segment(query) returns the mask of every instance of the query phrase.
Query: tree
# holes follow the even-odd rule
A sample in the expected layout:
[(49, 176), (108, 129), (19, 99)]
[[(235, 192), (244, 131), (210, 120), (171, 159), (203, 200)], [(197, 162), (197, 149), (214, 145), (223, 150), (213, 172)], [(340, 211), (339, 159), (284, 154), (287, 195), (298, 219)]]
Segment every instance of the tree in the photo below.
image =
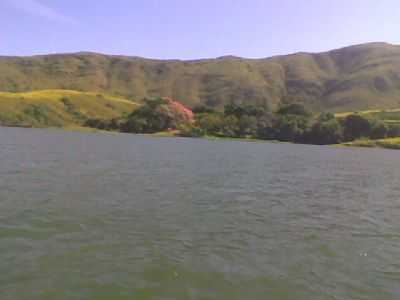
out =
[(237, 123), (238, 129), (238, 135), (241, 137), (248, 137), (248, 136), (252, 137), (256, 136), (257, 132), (257, 118), (254, 116), (245, 115), (238, 119), (238, 125)]
[(377, 120), (373, 120), (375, 121), (371, 122), (371, 129), (370, 138), (373, 139), (383, 139), (387, 137), (388, 135), (388, 127), (383, 121)]
[(231, 103), (224, 106), (224, 114), (227, 116), (235, 116), (238, 118), (240, 118), (244, 116), (250, 116), (259, 117), (265, 114), (268, 110), (264, 107), (252, 105), (239, 105)]
[(336, 118), (331, 119), (323, 117), (325, 118), (321, 118), (313, 124), (310, 130), (307, 135), (307, 143), (322, 145), (337, 144), (343, 141), (343, 130), (341, 125)]
[(221, 132), (223, 136), (232, 137), (237, 137), (238, 135), (239, 128), (238, 124), (239, 120), (236, 116), (230, 115), (231, 116), (226, 116), (223, 118), (222, 129), (221, 127)]
[(371, 131), (371, 125), (369, 120), (357, 114), (353, 114), (346, 117), (343, 122), (344, 132), (344, 137), (346, 141), (350, 141), (364, 137), (370, 137)]
[(292, 115), (284, 116), (277, 119), (273, 125), (275, 138), (280, 141), (291, 142), (305, 142), (305, 134), (308, 127), (309, 120), (308, 118)]
[(212, 108), (208, 106), (203, 105), (199, 105), (199, 106), (194, 107), (192, 111), (193, 111), (193, 113), (197, 114), (201, 114), (208, 113), (209, 114), (217, 112)]
[(326, 122), (329, 121), (334, 120), (336, 119), (334, 114), (330, 113), (326, 113), (324, 112), (320, 114), (318, 118), (318, 121), (322, 122)]
[(192, 112), (188, 109), (178, 102), (167, 98), (155, 98), (157, 99), (146, 100), (146, 102), (143, 106), (136, 110), (128, 116), (126, 122), (121, 126), (123, 131), (137, 133), (153, 133), (163, 131), (169, 129), (176, 129), (182, 125), (190, 123), (194, 121)]
[(203, 130), (205, 134), (210, 135), (217, 135), (221, 132), (223, 124), (223, 116), (219, 114), (215, 113), (207, 113), (205, 114), (201, 114), (196, 117), (196, 124)]
[(387, 136), (392, 138), (395, 137), (400, 137), (400, 125), (398, 124), (392, 124), (388, 126), (388, 129)]
[(258, 118), (257, 121), (257, 138), (268, 140), (276, 139), (275, 138), (275, 132), (274, 127), (275, 119), (276, 119), (273, 114), (266, 114), (263, 116)]

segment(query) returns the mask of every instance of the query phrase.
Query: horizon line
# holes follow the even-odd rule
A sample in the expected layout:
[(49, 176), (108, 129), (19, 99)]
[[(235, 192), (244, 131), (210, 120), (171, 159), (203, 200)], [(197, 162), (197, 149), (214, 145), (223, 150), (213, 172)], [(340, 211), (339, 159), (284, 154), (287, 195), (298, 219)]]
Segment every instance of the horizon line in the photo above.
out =
[(355, 44), (351, 44), (347, 46), (343, 46), (323, 51), (300, 51), (283, 54), (279, 54), (265, 57), (248, 57), (238, 56), (233, 54), (229, 54), (220, 56), (188, 59), (172, 58), (157, 58), (134, 55), (124, 54), (115, 54), (92, 51), (88, 51), (60, 52), (52, 52), (40, 54), (26, 55), (0, 55), (0, 58), (30, 58), (51, 56), (68, 55), (96, 55), (112, 57), (122, 57), (129, 58), (150, 60), (159, 61), (178, 61), (189, 62), (207, 60), (213, 60), (229, 58), (236, 59), (257, 60), (261, 60), (274, 58), (284, 56), (296, 55), (301, 54), (322, 54), (344, 49), (354, 47), (360, 46), (375, 45), (384, 45), (396, 47), (400, 47), (400, 44), (398, 44), (380, 41), (381, 42), (368, 42)]

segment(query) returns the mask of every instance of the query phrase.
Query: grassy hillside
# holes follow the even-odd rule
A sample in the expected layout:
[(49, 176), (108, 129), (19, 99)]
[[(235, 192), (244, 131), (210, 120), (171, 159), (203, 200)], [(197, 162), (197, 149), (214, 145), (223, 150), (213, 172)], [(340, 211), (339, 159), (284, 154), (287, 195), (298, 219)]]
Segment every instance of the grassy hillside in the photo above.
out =
[(179, 100), (192, 107), (200, 103), (216, 107), (220, 107), (233, 101), (237, 103), (268, 104), (275, 106), (282, 102), (300, 101), (317, 110), (324, 109), (336, 112), (378, 108), (394, 108), (400, 106), (400, 47), (380, 42), (349, 47), (319, 54), (301, 53), (264, 59), (246, 59), (235, 57), (226, 57), (193, 61), (170, 60), (166, 61), (120, 56), (111, 56), (89, 53), (63, 54), (29, 57), (0, 57), (0, 91), (19, 92), (47, 89), (66, 89), (109, 94), (134, 99), (156, 96), (168, 96)]
[(395, 109), (373, 110), (368, 110), (352, 112), (348, 112), (336, 113), (335, 116), (339, 118), (344, 118), (354, 113), (360, 114), (360, 115), (374, 119), (377, 119), (383, 121), (389, 125), (392, 124), (400, 124), (400, 108)]
[[(336, 113), (335, 116), (339, 118), (344, 118), (354, 113), (356, 113), (368, 118), (380, 120), (384, 122), (388, 125), (400, 125), (400, 109), (396, 109), (378, 110), (368, 110), (352, 112), (348, 112)], [(364, 147), (376, 147), (390, 149), (400, 149), (400, 137), (390, 138), (376, 140), (364, 139), (358, 140), (351, 142), (344, 143), (343, 145), (347, 146)]]
[(118, 117), (125, 113), (129, 113), (134, 110), (137, 104), (121, 98), (101, 94), (80, 92), (64, 90), (44, 90), (42, 91), (20, 93), (0, 92), (0, 124), (7, 125), (11, 125), (41, 127), (57, 127), (80, 126), (89, 118), (109, 119), (114, 117)]

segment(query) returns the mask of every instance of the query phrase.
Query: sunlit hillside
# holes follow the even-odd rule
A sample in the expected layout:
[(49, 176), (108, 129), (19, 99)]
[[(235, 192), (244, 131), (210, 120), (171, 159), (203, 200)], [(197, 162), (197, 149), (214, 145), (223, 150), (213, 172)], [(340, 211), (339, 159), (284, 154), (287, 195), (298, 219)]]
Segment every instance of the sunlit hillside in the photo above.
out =
[(179, 100), (192, 107), (198, 104), (206, 104), (213, 107), (221, 107), (225, 104), (233, 102), (275, 106), (282, 102), (303, 102), (315, 110), (328, 110), (336, 112), (372, 109), (395, 108), (400, 106), (400, 46), (383, 43), (373, 43), (349, 47), (318, 54), (300, 53), (263, 59), (247, 59), (230, 56), (192, 61), (168, 60), (154, 60), (135, 57), (112, 56), (90, 53), (62, 54), (30, 57), (0, 57), (0, 91), (21, 92), (48, 89), (66, 89), (109, 94), (131, 99), (142, 99), (146, 97), (166, 96)]
[(0, 92), (0, 124), (7, 125), (11, 125), (41, 127), (54, 127), (77, 126), (81, 125), (89, 118), (111, 119), (129, 113), (134, 110), (137, 104), (131, 101), (122, 98), (100, 94), (63, 90), (45, 90), (32, 92), (20, 93)]

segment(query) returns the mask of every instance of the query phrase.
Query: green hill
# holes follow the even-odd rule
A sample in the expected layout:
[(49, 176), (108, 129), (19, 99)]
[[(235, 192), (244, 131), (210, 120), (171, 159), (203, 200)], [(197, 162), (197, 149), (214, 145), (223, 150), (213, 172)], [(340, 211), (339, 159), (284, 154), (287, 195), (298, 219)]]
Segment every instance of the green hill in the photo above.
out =
[(79, 92), (64, 90), (45, 90), (41, 91), (21, 93), (0, 92), (0, 125), (16, 126), (49, 127), (68, 127), (81, 126), (88, 118), (110, 119), (115, 117), (119, 117), (123, 114), (132, 112), (137, 105), (130, 101), (117, 97), (100, 94)]
[(302, 102), (316, 110), (324, 109), (337, 112), (381, 108), (391, 108), (400, 107), (400, 47), (380, 42), (349, 47), (318, 54), (304, 53), (261, 59), (247, 59), (229, 56), (220, 58), (191, 61), (169, 60), (154, 60), (135, 57), (111, 56), (91, 53), (62, 54), (28, 57), (0, 57), (0, 90), (10, 92), (22, 92), (47, 89), (64, 89), (108, 94), (137, 100), (145, 97), (160, 96), (173, 97), (192, 107), (198, 104), (205, 104), (216, 107), (232, 102), (247, 103), (276, 106), (281, 102)]

